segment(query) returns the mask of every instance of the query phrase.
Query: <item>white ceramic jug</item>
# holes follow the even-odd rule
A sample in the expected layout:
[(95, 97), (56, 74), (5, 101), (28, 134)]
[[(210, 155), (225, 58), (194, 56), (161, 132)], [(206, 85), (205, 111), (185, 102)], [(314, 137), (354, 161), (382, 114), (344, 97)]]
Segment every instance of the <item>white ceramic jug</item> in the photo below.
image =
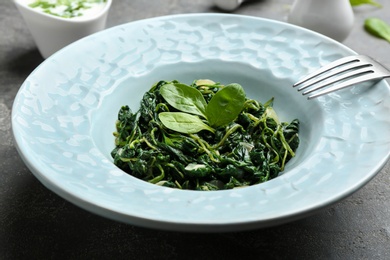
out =
[(292, 6), (292, 8), (288, 17), (288, 22), (316, 31), (341, 42), (348, 36), (353, 26), (354, 20), (354, 14), (349, 0), (295, 0)]
[(228, 11), (232, 11), (236, 9), (241, 5), (244, 0), (214, 0), (214, 4), (219, 8)]

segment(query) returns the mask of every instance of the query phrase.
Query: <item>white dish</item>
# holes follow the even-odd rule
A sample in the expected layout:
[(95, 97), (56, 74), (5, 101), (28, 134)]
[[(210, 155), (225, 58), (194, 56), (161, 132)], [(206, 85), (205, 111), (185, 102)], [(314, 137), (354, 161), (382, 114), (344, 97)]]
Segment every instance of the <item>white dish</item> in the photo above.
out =
[[(339, 43), (319, 34), (289, 24), (253, 17), (219, 14), (193, 14), (161, 17), (124, 24), (87, 37), (59, 51), (44, 62), (26, 79), (16, 96), (12, 114), (12, 124), (17, 150), (34, 175), (47, 187), (69, 201), (87, 210), (106, 217), (135, 225), (168, 230), (207, 232), (243, 230), (271, 226), (302, 218), (344, 198), (359, 189), (378, 173), (389, 158), (390, 144), (390, 88), (384, 80), (373, 87), (357, 86), (309, 101), (290, 86), (302, 76), (331, 61), (355, 53)], [(296, 157), (291, 160), (282, 175), (268, 182), (241, 189), (208, 192), (187, 191), (157, 186), (135, 178), (118, 169), (112, 162), (110, 152), (114, 145), (114, 123), (120, 106), (127, 104), (135, 111), (143, 94), (158, 80), (178, 80), (189, 83), (198, 78), (208, 78), (224, 83), (237, 82), (241, 84), (249, 96), (263, 102), (275, 96), (274, 108), (285, 122), (297, 117), (301, 122), (300, 143)]]
[(86, 17), (74, 18), (64, 18), (45, 13), (36, 8), (32, 8), (27, 5), (34, 1), (22, 0), (13, 0), (17, 8), (25, 21), (28, 28), (41, 54), (45, 59), (57, 51), (69, 44), (84, 37), (102, 30), (105, 28), (108, 13), (111, 6), (112, 0), (107, 0), (103, 8), (95, 13), (86, 13)]

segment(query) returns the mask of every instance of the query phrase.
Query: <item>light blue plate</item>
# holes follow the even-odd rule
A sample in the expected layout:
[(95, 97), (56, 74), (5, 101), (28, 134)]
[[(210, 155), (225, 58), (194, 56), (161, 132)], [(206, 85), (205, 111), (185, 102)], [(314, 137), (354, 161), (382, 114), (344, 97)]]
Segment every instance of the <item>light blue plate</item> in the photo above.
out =
[[(44, 185), (67, 200), (85, 209), (103, 216), (131, 224), (160, 229), (205, 232), (242, 230), (271, 226), (301, 218), (340, 200), (359, 189), (378, 173), (389, 158), (390, 146), (390, 89), (385, 80), (372, 87), (357, 86), (309, 101), (290, 86), (307, 73), (334, 60), (355, 53), (341, 44), (319, 34), (284, 23), (252, 17), (220, 14), (193, 14), (162, 17), (124, 24), (87, 37), (61, 50), (42, 63), (26, 80), (18, 93), (13, 107), (12, 124), (17, 148), (29, 169)], [(235, 82), (242, 84), (248, 95), (263, 102), (275, 96), (275, 109), (284, 122), (298, 117), (301, 123), (301, 144), (294, 158), (280, 177), (265, 183), (245, 188), (214, 192), (186, 191), (157, 186), (137, 179), (125, 173), (113, 165), (110, 153), (114, 145), (115, 120), (120, 107), (127, 104), (136, 111), (142, 96), (156, 81), (176, 79), (188, 83), (200, 78), (208, 78), (225, 84)]]

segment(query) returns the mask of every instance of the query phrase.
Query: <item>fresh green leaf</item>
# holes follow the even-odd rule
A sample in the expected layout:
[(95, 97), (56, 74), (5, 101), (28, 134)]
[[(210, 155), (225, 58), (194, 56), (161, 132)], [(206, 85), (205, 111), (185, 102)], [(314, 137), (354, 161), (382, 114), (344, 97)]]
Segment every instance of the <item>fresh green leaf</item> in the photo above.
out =
[(212, 127), (216, 128), (227, 124), (231, 122), (239, 115), (243, 108), (245, 101), (246, 96), (244, 91), (242, 87), (238, 84), (233, 83), (224, 87), (215, 94), (210, 101), (206, 108), (206, 113), (208, 121)]
[(203, 122), (198, 116), (192, 115), (186, 113), (178, 112), (159, 112), (159, 118), (165, 127), (178, 132), (188, 134), (196, 133), (202, 130), (207, 130), (215, 133), (215, 130)]
[(207, 104), (201, 92), (193, 87), (188, 86), (184, 84), (176, 83), (164, 84), (160, 89), (160, 93), (169, 104), (180, 111), (205, 117), (205, 112)]
[(388, 24), (384, 21), (378, 18), (369, 18), (365, 20), (364, 27), (369, 33), (375, 36), (386, 40), (389, 42), (390, 42), (390, 25)]
[(371, 0), (350, 0), (351, 7), (352, 6), (357, 6), (367, 4), (372, 5), (377, 7), (381, 7), (383, 6), (379, 3), (375, 1)]

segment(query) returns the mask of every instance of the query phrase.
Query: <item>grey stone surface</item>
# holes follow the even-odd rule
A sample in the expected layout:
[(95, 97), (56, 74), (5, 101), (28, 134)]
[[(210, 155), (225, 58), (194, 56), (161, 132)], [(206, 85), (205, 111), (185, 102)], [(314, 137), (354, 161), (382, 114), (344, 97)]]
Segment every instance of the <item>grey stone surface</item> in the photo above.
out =
[[(146, 229), (115, 222), (87, 212), (69, 203), (47, 189), (30, 173), (21, 160), (13, 144), (10, 119), (13, 100), (20, 86), (29, 73), (43, 61), (24, 22), (11, 1), (0, 1), (0, 8), (0, 259), (221, 259), (225, 258), (268, 259), (390, 259), (390, 166), (389, 162), (371, 182), (348, 198), (310, 217), (280, 226), (265, 229), (243, 232), (216, 234), (194, 234)], [(153, 1), (131, 0), (114, 1), (108, 20), (108, 27), (140, 19), (170, 14), (204, 12), (222, 12), (212, 6), (211, 1), (203, 0), (183, 1), (175, 0)], [(367, 7), (355, 8), (356, 21), (354, 29), (344, 44), (359, 53), (370, 55), (390, 67), (390, 43), (370, 36), (362, 28), (364, 18), (375, 16), (390, 21), (388, 14), (390, 4), (389, 0), (377, 0), (384, 5), (381, 9)], [(243, 4), (235, 13), (257, 16), (285, 21), (293, 0), (252, 0)]]

